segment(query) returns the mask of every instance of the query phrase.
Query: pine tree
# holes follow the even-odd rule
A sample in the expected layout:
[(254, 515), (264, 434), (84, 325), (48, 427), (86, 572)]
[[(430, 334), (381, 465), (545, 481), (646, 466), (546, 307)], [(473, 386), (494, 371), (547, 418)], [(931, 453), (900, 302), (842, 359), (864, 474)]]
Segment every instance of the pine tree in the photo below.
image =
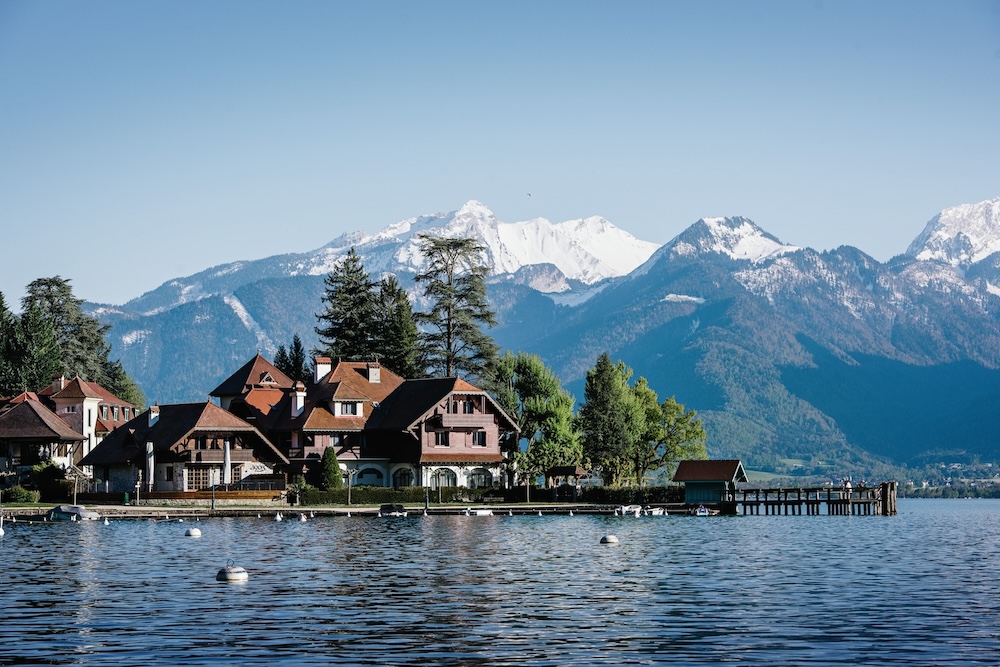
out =
[(300, 338), (297, 334), (294, 334), (288, 355), (288, 370), (284, 372), (294, 381), (298, 381), (307, 382), (312, 374), (307, 367), (306, 354)]
[(416, 282), (424, 284), (424, 295), (430, 302), (430, 312), (416, 314), (417, 322), (426, 326), (422, 336), (422, 350), (429, 371), (451, 377), (463, 371), (475, 377), (484, 377), (497, 354), (497, 347), (490, 336), (482, 331), (483, 326), (491, 327), (496, 323), (495, 316), (486, 299), (486, 279), (488, 268), (479, 260), (484, 247), (473, 239), (421, 236), (421, 251), (427, 262), (426, 270), (416, 276)]
[(587, 372), (585, 388), (585, 401), (579, 412), (578, 425), (583, 434), (583, 447), (585, 455), (599, 471), (606, 486), (617, 486), (627, 477), (630, 469), (629, 455), (645, 427), (645, 421), (638, 403), (628, 384), (632, 372), (623, 363), (613, 364), (607, 352), (600, 355), (594, 368)]
[(7, 369), (7, 383), (5, 387), (0, 388), (0, 394), (15, 394), (27, 391), (37, 391), (48, 385), (53, 377), (63, 372), (62, 352), (53, 323), (36, 303), (25, 308), (20, 318), (12, 325), (4, 353)]
[(378, 322), (377, 335), (378, 340), (377, 349), (381, 363), (397, 374), (405, 378), (423, 378), (424, 372), (419, 361), (419, 334), (409, 298), (394, 276), (388, 274), (380, 283), (379, 292), (380, 318)]
[(333, 358), (363, 360), (372, 359), (376, 352), (374, 345), (376, 337), (377, 305), (373, 282), (352, 247), (343, 260), (325, 279), (325, 292), (323, 296), (324, 311), (316, 317), (320, 324), (314, 330), (321, 338), (316, 353)]
[(276, 368), (290, 377), (290, 361), (288, 353), (284, 345), (279, 345), (276, 353), (272, 362)]

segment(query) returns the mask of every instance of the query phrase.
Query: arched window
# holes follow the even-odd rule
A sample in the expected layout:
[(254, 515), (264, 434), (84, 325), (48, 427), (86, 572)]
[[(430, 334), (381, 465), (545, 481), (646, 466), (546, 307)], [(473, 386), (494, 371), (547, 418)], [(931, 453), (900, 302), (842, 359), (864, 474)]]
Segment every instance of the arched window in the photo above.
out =
[(397, 470), (393, 473), (392, 480), (393, 488), (399, 488), (413, 485), (414, 477), (413, 471), (408, 468), (402, 468)]
[(431, 475), (431, 483), (430, 488), (435, 489), (442, 487), (453, 487), (457, 486), (457, 477), (454, 471), (446, 468), (440, 468), (433, 471)]
[(491, 473), (484, 468), (477, 468), (470, 471), (468, 479), (468, 486), (473, 489), (493, 487), (493, 478)]

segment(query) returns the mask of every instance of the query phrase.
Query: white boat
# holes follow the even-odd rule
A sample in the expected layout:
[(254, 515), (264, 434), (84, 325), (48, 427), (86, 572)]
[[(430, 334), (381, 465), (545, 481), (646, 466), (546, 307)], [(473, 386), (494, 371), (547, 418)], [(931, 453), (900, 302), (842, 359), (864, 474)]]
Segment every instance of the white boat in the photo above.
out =
[(79, 505), (60, 505), (50, 510), (47, 514), (47, 519), (51, 521), (73, 521), (98, 520), (102, 517), (96, 512)]
[(661, 516), (666, 514), (665, 509), (661, 507), (656, 507), (648, 506), (644, 508), (643, 513), (649, 516)]
[(692, 510), (692, 514), (696, 516), (710, 516), (711, 513), (709, 509), (702, 505), (699, 505), (698, 507)]
[(621, 506), (619, 511), (622, 516), (629, 515), (640, 516), (642, 512), (642, 506), (635, 504)]
[(478, 509), (470, 508), (465, 511), (465, 515), (470, 516), (493, 516), (493, 511), (490, 509)]

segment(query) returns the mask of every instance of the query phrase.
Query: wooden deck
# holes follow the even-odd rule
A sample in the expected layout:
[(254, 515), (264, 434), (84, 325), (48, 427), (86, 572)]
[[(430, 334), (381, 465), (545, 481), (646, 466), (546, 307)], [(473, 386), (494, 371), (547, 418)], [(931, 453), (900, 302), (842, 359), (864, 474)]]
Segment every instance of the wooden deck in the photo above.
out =
[(721, 504), (732, 513), (739, 513), (742, 507), (742, 514), (789, 515), (875, 515), (888, 516), (897, 514), (897, 482), (884, 482), (877, 486), (847, 489), (842, 487), (778, 488), (737, 489)]

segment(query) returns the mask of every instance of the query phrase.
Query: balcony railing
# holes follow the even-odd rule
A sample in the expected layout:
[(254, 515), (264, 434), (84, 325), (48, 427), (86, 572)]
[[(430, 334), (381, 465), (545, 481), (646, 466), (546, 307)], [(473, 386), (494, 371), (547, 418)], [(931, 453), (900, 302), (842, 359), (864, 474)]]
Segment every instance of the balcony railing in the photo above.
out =
[(441, 425), (445, 428), (485, 428), (493, 424), (493, 419), (492, 415), (477, 413), (468, 414), (464, 413), (443, 413), (441, 416)]

